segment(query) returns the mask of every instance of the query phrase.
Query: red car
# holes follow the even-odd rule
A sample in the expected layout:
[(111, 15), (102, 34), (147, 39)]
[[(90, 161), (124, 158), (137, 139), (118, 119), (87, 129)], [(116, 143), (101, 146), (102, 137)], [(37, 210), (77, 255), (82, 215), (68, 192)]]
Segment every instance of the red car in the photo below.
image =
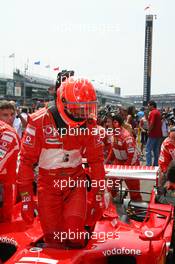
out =
[[(43, 243), (43, 235), (38, 217), (36, 217), (33, 225), (28, 226), (21, 220), (20, 211), (20, 204), (17, 204), (14, 209), (14, 215), (12, 223), (8, 224), (0, 224), (0, 263), (15, 264), (30, 264), (34, 263), (65, 264), (101, 264), (114, 263), (143, 264), (147, 263), (152, 264), (175, 263), (172, 259), (172, 243), (174, 216), (174, 210), (173, 206), (156, 203), (155, 199), (156, 193), (156, 186), (151, 192), (149, 202), (135, 202), (125, 197), (131, 190), (126, 191), (121, 188), (122, 183), (124, 179), (138, 179), (148, 181), (154, 181), (156, 185), (158, 167), (124, 166), (106, 165), (106, 177), (114, 180), (118, 179), (120, 184), (120, 188), (116, 190), (116, 196), (114, 199), (114, 203), (110, 202), (108, 208), (104, 209), (102, 217), (98, 219), (93, 227), (86, 226), (87, 234), (86, 232), (87, 246), (81, 249), (61, 249), (53, 248)], [(106, 199), (110, 196), (106, 193)]]

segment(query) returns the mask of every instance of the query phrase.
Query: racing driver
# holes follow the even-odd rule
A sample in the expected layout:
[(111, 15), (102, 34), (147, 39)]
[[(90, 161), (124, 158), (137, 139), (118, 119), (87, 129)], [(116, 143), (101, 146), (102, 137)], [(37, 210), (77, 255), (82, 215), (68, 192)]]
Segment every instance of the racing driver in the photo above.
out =
[[(44, 241), (50, 245), (61, 247), (80, 247), (84, 246), (84, 237), (80, 237), (78, 234), (84, 231), (87, 207), (86, 188), (84, 184), (85, 174), (82, 164), (82, 153), (86, 152), (87, 159), (91, 172), (91, 179), (97, 182), (92, 189), (94, 200), (100, 197), (102, 194), (98, 183), (105, 175), (103, 161), (103, 154), (102, 143), (97, 133), (91, 133), (96, 126), (95, 118), (97, 109), (97, 100), (95, 90), (92, 84), (87, 79), (76, 79), (72, 76), (63, 81), (57, 92), (56, 104), (42, 109), (31, 115), (30, 120), (25, 132), (22, 142), (18, 181), (19, 190), (22, 198), (22, 218), (29, 224), (33, 222), (34, 212), (33, 193), (32, 189), (33, 175), (33, 165), (38, 163), (39, 167), (38, 184), (38, 211), (42, 228), (44, 233)], [(64, 241), (61, 237), (64, 231)], [(68, 234), (74, 234), (71, 238)]]

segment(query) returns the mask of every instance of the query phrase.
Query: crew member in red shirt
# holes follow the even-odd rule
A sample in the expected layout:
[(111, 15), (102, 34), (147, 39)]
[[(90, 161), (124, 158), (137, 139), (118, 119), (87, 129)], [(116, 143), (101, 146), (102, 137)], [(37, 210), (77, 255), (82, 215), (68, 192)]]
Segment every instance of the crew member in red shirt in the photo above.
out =
[[(148, 107), (150, 111), (148, 118), (148, 138), (146, 146), (146, 165), (149, 166), (158, 166), (158, 160), (160, 148), (160, 143), (162, 135), (162, 131), (161, 114), (157, 109), (157, 106), (155, 101), (151, 101), (148, 103)], [(152, 162), (152, 152), (153, 150), (154, 160), (153, 165)]]

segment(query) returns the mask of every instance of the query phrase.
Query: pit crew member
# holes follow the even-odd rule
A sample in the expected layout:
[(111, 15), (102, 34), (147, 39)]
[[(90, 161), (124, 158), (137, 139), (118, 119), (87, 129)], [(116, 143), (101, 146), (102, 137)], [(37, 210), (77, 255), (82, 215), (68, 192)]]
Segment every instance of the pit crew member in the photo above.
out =
[(159, 158), (158, 162), (160, 170), (160, 186), (163, 186), (166, 180), (166, 173), (169, 165), (172, 160), (175, 160), (175, 127), (171, 127), (170, 130), (168, 137), (164, 140), (161, 146), (161, 149)]
[(10, 222), (12, 218), (12, 215), (13, 205), (15, 202), (15, 196), (16, 170), (18, 153), (20, 148), (20, 141), (17, 134), (13, 128), (1, 120), (0, 121), (0, 222)]
[[(107, 165), (109, 160), (114, 160), (113, 164), (120, 165), (139, 165), (138, 153), (136, 147), (136, 143), (134, 137), (122, 126), (124, 121), (121, 115), (117, 114), (113, 116), (114, 140), (113, 138), (112, 148), (106, 161)], [(128, 189), (133, 190), (139, 191), (140, 189), (140, 184), (139, 180), (125, 180), (126, 184), (128, 188)], [(131, 192), (130, 195), (131, 199), (136, 200), (142, 200), (142, 198), (139, 192)]]
[(156, 196), (156, 201), (160, 203), (167, 204), (173, 204), (171, 205), (175, 206), (175, 160), (173, 159), (169, 164), (168, 169), (167, 167), (166, 177), (166, 181), (163, 187), (164, 188), (158, 188), (158, 192)]

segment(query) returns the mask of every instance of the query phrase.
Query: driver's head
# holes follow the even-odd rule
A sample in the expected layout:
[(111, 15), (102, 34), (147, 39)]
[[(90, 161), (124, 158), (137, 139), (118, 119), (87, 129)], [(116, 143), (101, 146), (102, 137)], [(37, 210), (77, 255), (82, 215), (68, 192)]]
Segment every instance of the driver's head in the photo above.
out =
[(63, 120), (64, 120), (67, 125), (74, 127), (82, 125), (88, 118), (96, 118), (97, 114), (97, 99), (95, 90), (93, 86), (88, 80), (84, 79), (76, 79), (72, 77), (65, 80), (57, 91), (57, 100), (56, 102), (58, 110)]

